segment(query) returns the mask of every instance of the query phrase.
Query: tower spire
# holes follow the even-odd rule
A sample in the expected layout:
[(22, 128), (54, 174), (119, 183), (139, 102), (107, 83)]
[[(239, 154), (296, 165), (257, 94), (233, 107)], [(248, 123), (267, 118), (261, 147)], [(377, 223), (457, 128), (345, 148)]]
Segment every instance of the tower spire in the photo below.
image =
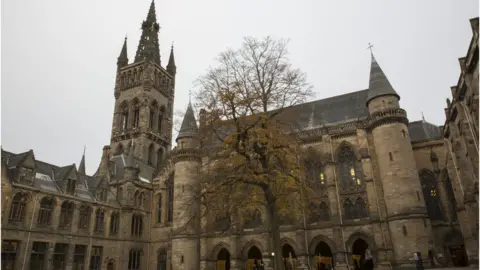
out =
[(86, 146), (84, 146), (84, 149), (80, 164), (79, 165), (78, 171), (79, 173), (86, 174), (85, 158)]
[(139, 62), (145, 60), (151, 60), (160, 66), (159, 42), (158, 37), (158, 32), (160, 28), (157, 22), (156, 18), (155, 5), (154, 1), (152, 1), (147, 15), (146, 20), (143, 21), (141, 29), (142, 29), (142, 34), (140, 39), (135, 57), (135, 62)]
[(120, 68), (125, 66), (128, 65), (127, 45), (127, 37), (125, 36), (124, 42), (119, 56), (117, 59), (117, 68)]
[(175, 76), (176, 72), (176, 68), (174, 56), (174, 47), (173, 42), (172, 42), (170, 54), (168, 63), (166, 68), (169, 73), (173, 76)]
[[(377, 97), (389, 95), (393, 95), (400, 99), (400, 97), (393, 88), (374, 56), (372, 50), (371, 52), (371, 67), (370, 72), (369, 87), (368, 94), (366, 103), (368, 107), (368, 102)], [(371, 50), (371, 43), (369, 49)]]

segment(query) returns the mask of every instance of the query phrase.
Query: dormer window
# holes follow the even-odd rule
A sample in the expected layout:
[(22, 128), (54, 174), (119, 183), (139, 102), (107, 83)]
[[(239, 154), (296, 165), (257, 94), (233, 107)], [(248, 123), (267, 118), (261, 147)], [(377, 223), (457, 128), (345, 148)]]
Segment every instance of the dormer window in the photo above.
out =
[(98, 201), (99, 200), (104, 202), (107, 201), (107, 189), (101, 189), (99, 192), (97, 199), (98, 197)]
[(72, 179), (68, 179), (67, 182), (66, 191), (65, 189), (66, 193), (70, 194), (74, 194), (75, 193), (76, 185), (76, 181)]

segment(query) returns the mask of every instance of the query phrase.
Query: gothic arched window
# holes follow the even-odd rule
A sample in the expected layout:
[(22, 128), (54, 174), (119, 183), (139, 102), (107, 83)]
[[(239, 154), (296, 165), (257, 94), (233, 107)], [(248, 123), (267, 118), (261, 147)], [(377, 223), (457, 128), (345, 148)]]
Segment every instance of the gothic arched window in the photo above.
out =
[(262, 217), (261, 213), (259, 209), (254, 209), (256, 210), (251, 211), (245, 215), (244, 226), (244, 228), (254, 228), (259, 227), (262, 223)]
[(435, 220), (443, 220), (443, 215), (440, 203), (440, 200), (437, 187), (436, 176), (431, 171), (424, 169), (419, 174), (423, 193), (428, 214), (430, 219)]
[(141, 250), (133, 249), (131, 251), (130, 249), (129, 257), (128, 270), (139, 270), (141, 269), (140, 264), (141, 266)]
[(37, 224), (42, 226), (46, 226), (50, 225), (53, 211), (54, 209), (55, 201), (50, 197), (46, 197), (42, 199), (40, 203), (40, 207), (37, 220)]
[(155, 145), (151, 144), (148, 149), (148, 155), (147, 160), (148, 158), (147, 162), (149, 165), (153, 165), (154, 159), (155, 149), (154, 151), (154, 146)]
[(163, 160), (163, 149), (161, 148), (160, 147), (157, 151), (157, 168), (159, 168)]
[(140, 105), (138, 101), (139, 100), (134, 100), (133, 105), (132, 103), (133, 117), (133, 127), (135, 128), (139, 127), (140, 122), (139, 124), (140, 109)]
[(343, 206), (345, 218), (347, 219), (351, 219), (354, 218), (354, 211), (353, 207), (354, 207), (352, 203), (349, 199), (346, 199), (344, 202)]
[(149, 128), (153, 130), (154, 129), (155, 121), (155, 116), (158, 109), (158, 107), (156, 103), (153, 103), (151, 107), (150, 106), (149, 119)]
[(120, 122), (120, 130), (123, 131), (127, 130), (128, 128), (128, 115), (129, 117), (128, 107), (126, 103), (122, 103), (121, 107), (120, 108), (121, 117)]
[(66, 201), (62, 204), (61, 209), (59, 225), (60, 228), (66, 229), (70, 227), (72, 223), (74, 210), (74, 203), (70, 201)]
[(367, 217), (368, 215), (366, 204), (362, 198), (357, 198), (355, 202), (354, 211), (354, 218), (360, 218)]
[(321, 202), (318, 207), (319, 211), (319, 219), (322, 221), (328, 221), (329, 219), (329, 210), (328, 206), (325, 202)]
[(173, 208), (174, 192), (173, 185), (174, 183), (173, 176), (169, 176), (171, 177), (167, 180), (167, 203), (166, 207), (167, 213), (167, 222), (172, 222), (173, 220)]
[(82, 205), (79, 210), (79, 229), (86, 230), (88, 230), (90, 223), (91, 209), (89, 206), (83, 205)]
[(103, 209), (97, 209), (96, 213), (95, 222), (95, 226), (94, 231), (98, 233), (105, 231), (104, 230), (104, 222), (105, 214)]
[(116, 235), (118, 233), (119, 223), (119, 214), (117, 212), (113, 212), (115, 213), (112, 213), (110, 223), (110, 235)]
[(165, 249), (159, 249), (157, 253), (157, 270), (166, 270), (167, 268), (167, 253)]
[(143, 225), (143, 220), (141, 215), (134, 215), (132, 216), (131, 229), (131, 235), (134, 236), (138, 236), (138, 237), (142, 235)]
[(328, 206), (325, 202), (315, 203), (313, 203), (313, 202), (309, 204), (309, 213), (310, 211), (309, 218), (309, 223), (314, 223), (322, 221), (328, 221), (329, 219), (329, 210)]
[(340, 148), (337, 156), (338, 162), (338, 166), (337, 164), (340, 186), (341, 190), (346, 190), (357, 189), (361, 187), (363, 183), (362, 177), (362, 173), (361, 164), (357, 160), (352, 148), (345, 144), (340, 146)]
[(157, 219), (157, 224), (161, 224), (162, 222), (162, 196), (163, 195), (159, 194), (157, 196), (157, 208), (156, 215)]
[(9, 220), (12, 221), (23, 221), (25, 217), (25, 216), (27, 197), (25, 194), (19, 192), (15, 194), (12, 200), (12, 203), (10, 211)]

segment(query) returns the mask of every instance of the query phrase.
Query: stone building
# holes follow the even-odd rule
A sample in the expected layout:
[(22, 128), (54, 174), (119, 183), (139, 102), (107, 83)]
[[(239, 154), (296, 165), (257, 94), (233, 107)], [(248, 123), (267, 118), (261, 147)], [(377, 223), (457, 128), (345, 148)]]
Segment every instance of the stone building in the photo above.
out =
[[(198, 128), (193, 109), (189, 104), (177, 139), (177, 147), (172, 150), (172, 118), (176, 70), (173, 47), (165, 69), (161, 64), (155, 6), (152, 2), (145, 21), (134, 61), (129, 63), (125, 41), (118, 59), (114, 94), (115, 100), (110, 144), (104, 147), (101, 162), (95, 174), (90, 176), (85, 173), (85, 153), (79, 165), (58, 166), (37, 160), (32, 150), (24, 153), (12, 153), (2, 149), (2, 264), (2, 269), (130, 269), (176, 269), (250, 269), (254, 259), (262, 259), (271, 270), (271, 256), (283, 256), (285, 263), (296, 269), (316, 269), (318, 261), (331, 262), (338, 268), (354, 267), (355, 261), (363, 260), (365, 248), (370, 247), (377, 268), (394, 268), (412, 265), (413, 252), (421, 252), (427, 266), (432, 263), (454, 265), (476, 263), (478, 246), (478, 209), (477, 169), (478, 159), (478, 46), (478, 19), (472, 20), (474, 36), (469, 53), (462, 62), (462, 75), (458, 87), (452, 89), (454, 98), (447, 110), (446, 127), (439, 127), (424, 120), (409, 122), (406, 112), (399, 106), (400, 94), (395, 91), (372, 54), (369, 89), (302, 104), (291, 108), (297, 114), (307, 146), (325, 156), (319, 171), (319, 180), (323, 188), (319, 195), (322, 201), (314, 215), (295, 219), (281, 227), (283, 254), (272, 254), (266, 228), (264, 210), (260, 209), (226, 234), (210, 231), (197, 236), (190, 232), (173, 235), (172, 230), (186, 223), (180, 209), (185, 193), (183, 186), (199, 179), (193, 172), (201, 166), (196, 137)], [(468, 117), (463, 106), (474, 109)], [(454, 147), (445, 146), (450, 139)], [(458, 119), (463, 123), (459, 132)]]

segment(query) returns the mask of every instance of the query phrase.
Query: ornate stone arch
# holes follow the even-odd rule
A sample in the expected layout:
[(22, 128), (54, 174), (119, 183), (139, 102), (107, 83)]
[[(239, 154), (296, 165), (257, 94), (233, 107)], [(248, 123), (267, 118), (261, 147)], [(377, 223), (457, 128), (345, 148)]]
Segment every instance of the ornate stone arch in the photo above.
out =
[(307, 255), (311, 256), (315, 256), (315, 254), (313, 254), (317, 245), (321, 242), (325, 242), (329, 247), (331, 249), (332, 253), (335, 253), (336, 249), (337, 249), (334, 242), (327, 237), (322, 235), (318, 235), (310, 241), (309, 248), (309, 253), (311, 253)]
[(357, 161), (360, 161), (361, 158), (358, 152), (358, 150), (356, 146), (349, 142), (345, 140), (343, 140), (336, 148), (334, 152), (334, 161), (337, 162), (338, 162), (338, 158), (340, 155), (343, 149), (347, 148), (351, 149)]
[(290, 238), (286, 237), (282, 238), (281, 238), (280, 242), (280, 246), (283, 248), (284, 245), (286, 244), (290, 245), (293, 249), (297, 257), (302, 255), (303, 253), (304, 255), (304, 250), (301, 250), (298, 246), (295, 241)]
[(247, 260), (248, 258), (248, 251), (254, 246), (258, 248), (262, 254), (266, 251), (265, 250), (262, 244), (259, 242), (255, 240), (252, 240), (246, 243), (241, 252), (241, 255), (242, 259)]
[(352, 250), (353, 243), (357, 240), (359, 239), (363, 239), (368, 245), (370, 250), (372, 251), (372, 254), (375, 258), (375, 254), (376, 246), (374, 237), (369, 233), (366, 232), (362, 230), (359, 230), (351, 234), (346, 242), (347, 248), (347, 252), (351, 254)]
[(208, 259), (215, 260), (216, 260), (220, 251), (223, 249), (226, 249), (230, 254), (231, 257), (232, 255), (230, 250), (230, 246), (227, 243), (223, 242), (221, 242), (215, 246), (210, 254), (210, 258)]

